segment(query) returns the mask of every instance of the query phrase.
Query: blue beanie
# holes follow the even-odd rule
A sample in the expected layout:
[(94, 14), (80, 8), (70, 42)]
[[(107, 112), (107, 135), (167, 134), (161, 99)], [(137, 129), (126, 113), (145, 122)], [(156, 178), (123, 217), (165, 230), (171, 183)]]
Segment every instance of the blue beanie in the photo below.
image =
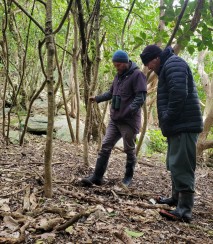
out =
[(125, 51), (120, 50), (116, 51), (113, 55), (112, 60), (114, 62), (124, 63), (128, 63), (129, 62), (129, 58), (127, 53)]

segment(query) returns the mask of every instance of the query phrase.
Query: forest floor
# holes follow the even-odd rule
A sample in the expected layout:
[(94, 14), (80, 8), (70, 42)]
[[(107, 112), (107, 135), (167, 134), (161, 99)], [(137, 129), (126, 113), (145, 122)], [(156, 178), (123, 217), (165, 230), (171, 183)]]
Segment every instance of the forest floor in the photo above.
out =
[(90, 167), (86, 167), (83, 162), (83, 150), (82, 146), (54, 140), (52, 169), (53, 181), (53, 198), (44, 198), (44, 160), (45, 138), (41, 136), (35, 136), (27, 134), (27, 142), (21, 147), (17, 145), (6, 145), (1, 136), (0, 139), (0, 243), (34, 243), (38, 244), (47, 243), (63, 244), (76, 243), (127, 243), (213, 243), (213, 169), (199, 164), (196, 173), (196, 182), (195, 205), (193, 211), (193, 219), (191, 223), (174, 222), (168, 221), (161, 217), (158, 212), (163, 207), (152, 203), (156, 195), (170, 196), (170, 176), (166, 169), (165, 165), (158, 156), (140, 159), (136, 167), (134, 179), (129, 189), (124, 188), (121, 183), (124, 174), (125, 156), (123, 152), (117, 149), (113, 150), (105, 177), (105, 184), (101, 186), (94, 186), (90, 188), (83, 187), (79, 182), (82, 177), (87, 176), (93, 171), (97, 154), (96, 145), (89, 145), (89, 157)]

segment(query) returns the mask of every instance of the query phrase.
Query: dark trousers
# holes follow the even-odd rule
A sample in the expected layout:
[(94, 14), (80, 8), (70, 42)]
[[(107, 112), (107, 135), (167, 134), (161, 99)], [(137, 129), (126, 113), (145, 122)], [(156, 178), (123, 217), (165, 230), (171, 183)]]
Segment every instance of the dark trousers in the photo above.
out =
[(127, 159), (131, 160), (135, 160), (136, 156), (135, 148), (136, 136), (135, 132), (134, 131), (128, 124), (115, 122), (111, 120), (110, 120), (109, 124), (107, 128), (106, 133), (103, 140), (101, 149), (99, 153), (99, 156), (110, 156), (111, 152), (111, 151), (119, 139), (123, 138), (124, 151), (127, 155)]
[(168, 137), (168, 141), (167, 162), (167, 169), (172, 172), (171, 173), (171, 177), (175, 187), (175, 190), (179, 192), (187, 191), (188, 192), (194, 192), (195, 184), (195, 180), (196, 158), (196, 146), (198, 135), (197, 133), (180, 133), (180, 134), (170, 137)]

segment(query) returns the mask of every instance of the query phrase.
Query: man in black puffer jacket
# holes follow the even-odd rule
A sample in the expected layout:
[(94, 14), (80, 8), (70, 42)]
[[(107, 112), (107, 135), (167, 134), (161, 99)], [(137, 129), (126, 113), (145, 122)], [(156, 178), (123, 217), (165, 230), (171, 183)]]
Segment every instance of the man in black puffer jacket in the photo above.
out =
[(157, 93), (157, 106), (159, 123), (162, 133), (168, 139), (167, 162), (167, 169), (171, 171), (172, 189), (172, 196), (169, 198), (159, 197), (156, 199), (159, 204), (167, 204), (171, 206), (177, 206), (176, 209), (171, 211), (161, 210), (160, 214), (168, 219), (190, 222), (192, 217), (192, 210), (194, 203), (195, 167), (196, 169), (196, 144), (199, 133), (202, 132), (203, 124), (199, 100), (194, 80), (190, 69), (187, 63), (181, 58), (175, 55), (171, 47), (167, 47), (165, 50), (161, 50), (157, 45), (148, 45), (143, 51), (140, 56), (144, 65), (157, 74), (159, 78)]

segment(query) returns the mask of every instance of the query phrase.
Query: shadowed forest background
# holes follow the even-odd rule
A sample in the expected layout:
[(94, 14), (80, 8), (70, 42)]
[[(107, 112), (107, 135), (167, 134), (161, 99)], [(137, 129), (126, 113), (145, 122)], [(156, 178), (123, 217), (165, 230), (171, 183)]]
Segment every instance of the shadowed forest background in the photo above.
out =
[[(180, 243), (213, 243), (213, 170), (213, 44), (212, 40), (213, 22), (213, 0), (207, 0), (145, 0), (117, 1), (59, 0), (0, 0), (0, 88), (1, 92), (0, 109), (0, 190), (0, 243)], [(165, 168), (166, 148), (166, 140), (159, 131), (156, 108), (156, 99), (157, 77), (142, 65), (139, 55), (146, 45), (155, 43), (162, 48), (171, 45), (175, 53), (185, 59), (192, 69), (201, 102), (205, 130), (199, 136), (197, 148), (197, 157), (198, 165), (196, 175), (197, 179), (194, 218), (191, 224), (164, 221), (158, 214), (159, 206), (152, 201), (156, 194), (170, 194), (169, 175)], [(143, 106), (143, 125), (137, 139), (137, 149), (138, 163), (132, 186), (126, 190), (120, 183), (122, 178), (125, 159), (121, 141), (114, 148), (106, 176), (106, 184), (102, 187), (93, 187), (87, 190), (79, 184), (79, 179), (92, 172), (109, 117), (110, 103), (92, 104), (88, 98), (92, 95), (100, 94), (108, 89), (116, 73), (111, 62), (112, 54), (122, 48), (147, 76), (148, 93), (146, 102)]]

